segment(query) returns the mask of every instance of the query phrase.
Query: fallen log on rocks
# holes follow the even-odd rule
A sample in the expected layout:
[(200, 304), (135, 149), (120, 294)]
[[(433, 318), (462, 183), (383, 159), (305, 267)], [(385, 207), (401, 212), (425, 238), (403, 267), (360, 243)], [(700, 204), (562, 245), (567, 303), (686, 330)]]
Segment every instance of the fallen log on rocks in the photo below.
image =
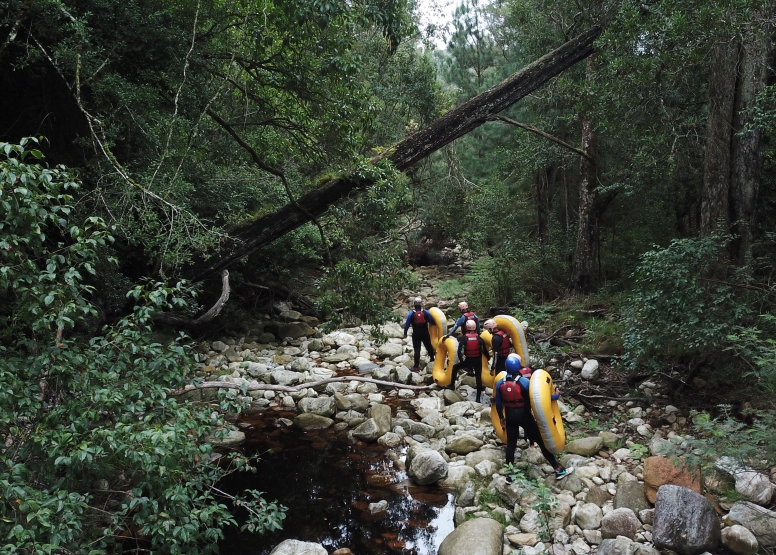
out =
[(216, 382), (205, 382), (196, 385), (190, 384), (183, 388), (169, 392), (167, 396), (179, 396), (194, 390), (201, 389), (234, 389), (248, 391), (277, 391), (291, 393), (331, 383), (357, 381), (402, 389), (419, 390), (430, 389), (429, 385), (418, 386), (380, 380), (359, 376), (340, 376), (322, 380), (315, 382), (310, 382), (294, 386), (290, 386), (271, 384), (261, 384), (250, 386), (246, 384), (237, 384), (229, 382), (220, 381)]

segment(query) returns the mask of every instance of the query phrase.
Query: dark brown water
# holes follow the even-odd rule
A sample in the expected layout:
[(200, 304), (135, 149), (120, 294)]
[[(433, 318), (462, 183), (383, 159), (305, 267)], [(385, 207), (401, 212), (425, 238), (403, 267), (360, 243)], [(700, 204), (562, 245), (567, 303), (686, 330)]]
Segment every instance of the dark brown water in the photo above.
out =
[[(229, 530), (230, 535), (219, 544), (221, 553), (240, 555), (268, 555), (274, 547), (287, 538), (320, 543), (330, 552), (340, 548), (349, 548), (357, 555), (374, 555), (392, 553), (415, 555), (436, 555), (439, 544), (453, 529), (453, 494), (434, 486), (418, 486), (411, 483), (404, 471), (399, 471), (388, 457), (384, 446), (348, 443), (342, 434), (331, 431), (303, 432), (294, 428), (277, 427), (277, 417), (293, 418), (296, 414), (269, 411), (242, 420), (238, 423), (249, 438), (243, 451), (247, 454), (262, 453), (257, 474), (234, 475), (220, 486), (234, 494), (243, 489), (254, 489), (264, 492), (264, 498), (277, 500), (288, 508), (283, 530), (261, 536)], [(370, 514), (368, 505), (382, 500), (388, 501), (388, 510), (375, 515)]]

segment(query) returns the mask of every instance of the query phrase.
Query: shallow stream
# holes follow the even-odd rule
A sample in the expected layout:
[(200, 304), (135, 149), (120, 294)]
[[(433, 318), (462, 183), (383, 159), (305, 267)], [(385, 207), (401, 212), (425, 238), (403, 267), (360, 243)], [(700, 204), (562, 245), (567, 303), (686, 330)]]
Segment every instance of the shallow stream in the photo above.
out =
[[(293, 419), (296, 413), (271, 409), (261, 413), (240, 418), (238, 424), (248, 437), (242, 452), (248, 455), (261, 453), (257, 474), (234, 474), (220, 486), (234, 494), (245, 489), (255, 489), (264, 492), (264, 498), (277, 500), (288, 508), (283, 530), (263, 535), (241, 533), (233, 529), (219, 545), (221, 553), (240, 555), (267, 555), (285, 538), (321, 543), (330, 553), (339, 548), (349, 548), (357, 555), (383, 555), (391, 552), (412, 555), (436, 555), (440, 543), (453, 529), (454, 503), (452, 493), (435, 486), (418, 486), (411, 482), (404, 471), (397, 470), (382, 445), (350, 444), (342, 437), (345, 433), (328, 430), (304, 432), (292, 427), (278, 427), (277, 418)], [(388, 510), (372, 515), (368, 505), (382, 500), (388, 501)]]

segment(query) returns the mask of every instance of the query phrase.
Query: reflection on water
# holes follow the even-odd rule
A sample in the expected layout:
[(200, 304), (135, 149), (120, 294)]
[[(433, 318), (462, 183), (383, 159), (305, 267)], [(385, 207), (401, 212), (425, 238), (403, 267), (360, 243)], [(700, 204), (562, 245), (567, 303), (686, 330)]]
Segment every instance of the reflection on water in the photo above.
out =
[[(320, 543), (330, 552), (347, 546), (357, 555), (396, 553), (411, 555), (436, 555), (440, 543), (453, 529), (454, 508), (452, 494), (435, 486), (417, 486), (408, 479), (405, 472), (397, 470), (386, 454), (386, 447), (359, 443), (353, 446), (333, 431), (302, 432), (294, 428), (277, 427), (276, 419), (281, 416), (293, 418), (294, 414), (269, 413), (240, 423), (248, 438), (245, 454), (263, 453), (256, 474), (232, 475), (222, 486), (231, 493), (250, 488), (262, 491), (267, 499), (275, 499), (289, 508), (283, 530), (261, 536), (229, 529), (227, 538), (219, 544), (221, 553), (240, 555), (268, 555), (275, 546), (287, 538)], [(370, 513), (369, 503), (388, 501), (388, 510), (374, 515)]]

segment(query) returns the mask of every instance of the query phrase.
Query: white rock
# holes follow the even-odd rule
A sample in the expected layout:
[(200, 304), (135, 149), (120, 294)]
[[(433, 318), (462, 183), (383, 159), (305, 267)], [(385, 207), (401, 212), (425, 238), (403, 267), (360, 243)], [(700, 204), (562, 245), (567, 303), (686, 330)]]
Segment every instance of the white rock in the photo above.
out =
[(586, 362), (585, 362), (581, 372), (582, 379), (589, 380), (593, 380), (599, 377), (599, 364), (597, 360), (593, 359), (590, 359)]

